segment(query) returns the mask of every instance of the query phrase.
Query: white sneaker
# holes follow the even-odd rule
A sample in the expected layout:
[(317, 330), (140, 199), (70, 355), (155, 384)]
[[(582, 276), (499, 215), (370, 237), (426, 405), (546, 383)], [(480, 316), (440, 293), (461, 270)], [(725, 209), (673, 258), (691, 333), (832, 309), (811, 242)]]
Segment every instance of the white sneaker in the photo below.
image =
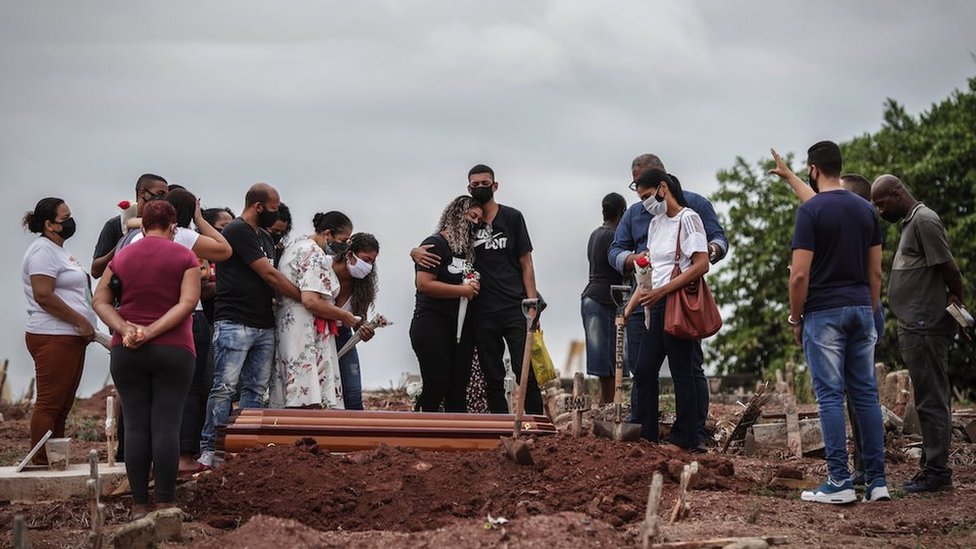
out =
[(828, 478), (828, 480), (814, 490), (801, 492), (801, 500), (805, 501), (834, 504), (848, 504), (856, 501), (857, 499), (854, 487), (852, 481), (848, 479), (838, 483)]
[(866, 486), (862, 501), (865, 502), (891, 501), (891, 497), (886, 484), (883, 483), (873, 484)]
[(203, 451), (197, 461), (199, 463), (209, 468), (213, 468), (214, 465), (215, 453), (214, 451)]

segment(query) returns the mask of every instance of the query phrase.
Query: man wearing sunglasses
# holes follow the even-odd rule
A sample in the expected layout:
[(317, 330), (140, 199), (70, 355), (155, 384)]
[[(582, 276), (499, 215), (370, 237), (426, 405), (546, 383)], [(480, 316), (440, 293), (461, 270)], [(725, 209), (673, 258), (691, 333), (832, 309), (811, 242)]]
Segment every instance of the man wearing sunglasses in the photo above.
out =
[[(125, 235), (122, 228), (121, 215), (117, 215), (106, 221), (97, 241), (91, 268), (91, 275), (96, 279), (100, 277), (115, 253), (117, 244)], [(160, 176), (146, 173), (139, 177), (135, 185), (136, 195), (137, 215), (141, 215), (142, 209), (148, 202), (165, 198), (168, 192), (168, 185), (166, 180)]]
[[(649, 203), (654, 201), (655, 187), (641, 188), (637, 186), (637, 181), (643, 174), (651, 169), (666, 171), (662, 161), (658, 156), (649, 153), (640, 155), (632, 161), (631, 170), (633, 179), (629, 189), (637, 193), (639, 201), (627, 209), (617, 227), (613, 242), (608, 252), (608, 260), (613, 267), (626, 277), (633, 272), (635, 259), (647, 250), (648, 229), (653, 215), (648, 212)], [(729, 248), (729, 243), (710, 202), (703, 196), (685, 189), (684, 193), (689, 207), (701, 216), (708, 240), (709, 260), (713, 265), (725, 257)], [(639, 350), (641, 335), (645, 329), (644, 307), (637, 307), (629, 319), (626, 328), (625, 362), (631, 374)], [(696, 346), (695, 366), (698, 400), (701, 404), (699, 434), (703, 441), (707, 435), (703, 424), (707, 417), (709, 389), (702, 366), (703, 358), (700, 344)], [(636, 408), (636, 387), (632, 387), (631, 394), (632, 417), (627, 421), (634, 421), (633, 412)]]

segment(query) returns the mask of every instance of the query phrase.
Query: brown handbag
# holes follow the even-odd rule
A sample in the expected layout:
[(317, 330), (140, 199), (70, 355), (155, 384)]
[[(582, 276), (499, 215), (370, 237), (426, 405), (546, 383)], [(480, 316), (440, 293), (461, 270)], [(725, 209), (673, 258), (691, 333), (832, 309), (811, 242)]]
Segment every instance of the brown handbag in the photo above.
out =
[[(718, 332), (722, 325), (722, 318), (716, 303), (702, 276), (684, 287), (672, 292), (667, 296), (664, 323), (665, 332), (673, 337), (692, 340), (708, 338)], [(680, 241), (681, 223), (679, 223), (674, 265), (671, 276), (672, 280), (681, 274), (680, 266), (681, 248)]]

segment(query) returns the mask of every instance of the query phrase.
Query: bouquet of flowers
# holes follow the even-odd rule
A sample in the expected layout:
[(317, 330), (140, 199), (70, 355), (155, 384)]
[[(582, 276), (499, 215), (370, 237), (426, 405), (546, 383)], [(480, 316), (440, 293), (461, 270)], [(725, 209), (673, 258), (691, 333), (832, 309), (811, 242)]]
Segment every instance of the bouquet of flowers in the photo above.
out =
[[(466, 314), (467, 305), (469, 300), (465, 297), (461, 297), (459, 302), (458, 317), (456, 336), (456, 343), (460, 342), (463, 327)], [(462, 284), (471, 284), (480, 281), (480, 273), (474, 270), (472, 262), (465, 261)]]
[(128, 232), (129, 228), (128, 224), (130, 220), (137, 217), (137, 207), (136, 203), (126, 200), (122, 200), (117, 205), (120, 210), (122, 210), (120, 217), (120, 221), (122, 233), (124, 234)]
[[(338, 351), (337, 356), (340, 358), (347, 353), (357, 344), (362, 340), (362, 338), (357, 330), (342, 348)], [(377, 315), (371, 320), (367, 321), (366, 325), (375, 330), (376, 329), (392, 325), (394, 323), (387, 319), (382, 315)]]
[[(635, 259), (634, 266), (635, 277), (637, 284), (637, 290), (652, 288), (652, 265), (646, 252)], [(650, 322), (650, 306), (645, 306), (645, 328), (649, 330)]]

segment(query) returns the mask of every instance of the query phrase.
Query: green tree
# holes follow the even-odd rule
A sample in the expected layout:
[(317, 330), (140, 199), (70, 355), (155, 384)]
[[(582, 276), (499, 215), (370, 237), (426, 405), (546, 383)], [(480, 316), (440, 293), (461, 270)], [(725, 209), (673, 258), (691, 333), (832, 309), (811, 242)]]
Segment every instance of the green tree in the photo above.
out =
[[(793, 343), (785, 320), (788, 312), (788, 268), (794, 214), (798, 202), (786, 184), (765, 172), (773, 166), (772, 160), (765, 157), (752, 166), (740, 157), (731, 168), (718, 173), (719, 189), (711, 200), (728, 204), (728, 215), (722, 219), (735, 251), (721, 271), (710, 279), (717, 300), (727, 313), (726, 327), (708, 347), (710, 361), (726, 372), (750, 372), (760, 374), (782, 367), (789, 360), (802, 361), (800, 350)], [(947, 230), (952, 251), (963, 275), (967, 302), (972, 309), (976, 301), (976, 282), (972, 276), (976, 263), (976, 203), (976, 78), (970, 78), (967, 90), (957, 90), (916, 118), (893, 99), (886, 100), (881, 129), (842, 143), (846, 172), (860, 173), (870, 180), (886, 172), (898, 176), (921, 202), (938, 212)], [(950, 374), (957, 389), (972, 394), (976, 388), (976, 361), (973, 344), (960, 340), (954, 345), (950, 359)], [(895, 319), (889, 313), (885, 336), (878, 349), (878, 359), (893, 365), (900, 366)], [(886, 231), (882, 301), (887, 310), (887, 282), (893, 254), (900, 235), (900, 227), (882, 222)]]

